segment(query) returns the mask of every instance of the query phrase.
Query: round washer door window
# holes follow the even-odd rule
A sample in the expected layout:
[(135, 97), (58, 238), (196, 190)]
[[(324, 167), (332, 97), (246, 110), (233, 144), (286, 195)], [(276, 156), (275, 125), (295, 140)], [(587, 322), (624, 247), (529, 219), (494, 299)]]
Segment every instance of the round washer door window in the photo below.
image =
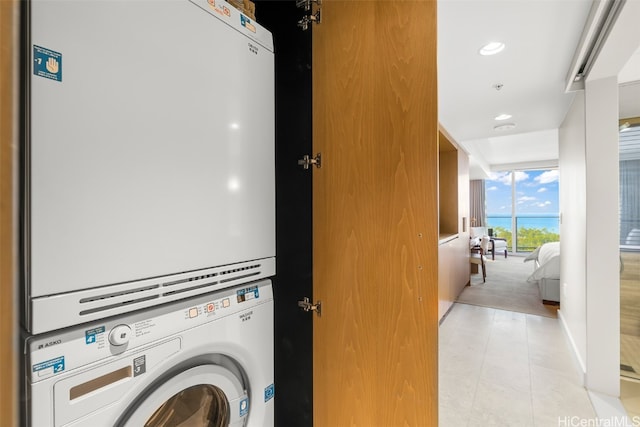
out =
[(228, 370), (223, 367), (215, 365), (204, 365), (189, 369), (169, 379), (153, 390), (146, 396), (138, 400), (130, 415), (124, 422), (124, 427), (211, 427), (244, 426), (249, 410), (249, 400), (246, 392), (239, 379)]
[(230, 425), (230, 416), (229, 403), (223, 391), (218, 387), (211, 385), (195, 385), (174, 395), (154, 412), (144, 425), (144, 427), (185, 427), (189, 426), (226, 427)]

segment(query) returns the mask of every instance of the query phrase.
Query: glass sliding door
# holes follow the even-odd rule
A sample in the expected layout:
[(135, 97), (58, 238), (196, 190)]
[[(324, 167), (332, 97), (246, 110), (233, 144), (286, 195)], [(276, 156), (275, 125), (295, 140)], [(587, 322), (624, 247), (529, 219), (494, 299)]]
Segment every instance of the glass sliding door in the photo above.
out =
[(516, 252), (531, 252), (544, 243), (559, 241), (559, 189), (558, 182), (559, 174), (557, 169), (549, 170), (531, 170), (519, 173), (526, 175), (515, 182), (515, 196), (516, 248)]
[(513, 252), (530, 252), (544, 243), (555, 241), (559, 241), (559, 208), (558, 183), (559, 175), (556, 169), (541, 170), (511, 171), (493, 173), (490, 178), (486, 180), (487, 219), (488, 227), (493, 228), (498, 235), (507, 239), (509, 248)]
[(621, 120), (619, 139), (619, 182), (620, 190), (619, 194), (620, 240), (620, 311), (621, 350), (620, 367), (622, 376), (640, 379), (640, 118)]
[(506, 239), (508, 248), (512, 248), (512, 172), (500, 172), (498, 173), (493, 173), (485, 182), (486, 213), (487, 227), (493, 230), (492, 234), (497, 237)]

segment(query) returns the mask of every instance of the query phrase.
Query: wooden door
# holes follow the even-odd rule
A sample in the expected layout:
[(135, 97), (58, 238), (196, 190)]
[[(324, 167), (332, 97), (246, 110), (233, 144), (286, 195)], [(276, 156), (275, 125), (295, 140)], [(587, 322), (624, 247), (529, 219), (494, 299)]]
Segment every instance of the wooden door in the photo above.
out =
[(16, 31), (19, 5), (18, 1), (0, 1), (0, 365), (2, 369), (0, 373), (0, 424), (8, 426), (18, 425), (17, 420), (18, 384), (17, 380), (19, 348), (17, 344), (18, 329), (17, 322), (18, 317), (15, 275), (16, 250), (15, 235), (16, 214), (15, 181), (14, 177), (17, 155), (17, 118), (16, 97), (18, 57)]
[(314, 300), (322, 300), (322, 315), (314, 318), (314, 423), (315, 427), (356, 426), (437, 426), (437, 354), (438, 310), (437, 267), (438, 263), (437, 176), (436, 1), (326, 1), (322, 2), (322, 23), (313, 29), (313, 151), (322, 153), (322, 167), (313, 171)]

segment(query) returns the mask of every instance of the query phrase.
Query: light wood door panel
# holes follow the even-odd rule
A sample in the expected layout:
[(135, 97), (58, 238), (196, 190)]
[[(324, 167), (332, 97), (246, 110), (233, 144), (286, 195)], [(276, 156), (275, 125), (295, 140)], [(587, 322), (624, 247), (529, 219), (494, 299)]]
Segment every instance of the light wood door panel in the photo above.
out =
[(8, 426), (17, 425), (17, 406), (18, 398), (17, 375), (19, 364), (17, 338), (18, 332), (15, 275), (15, 258), (16, 254), (15, 231), (16, 212), (14, 192), (14, 177), (17, 146), (16, 142), (17, 120), (16, 96), (17, 78), (17, 34), (16, 29), (19, 6), (18, 1), (0, 1), (0, 365), (2, 369), (0, 375), (0, 424)]
[(322, 3), (322, 23), (313, 29), (313, 128), (314, 152), (322, 152), (322, 168), (313, 170), (314, 236), (314, 300), (322, 300), (322, 315), (314, 319), (314, 425), (318, 427), (348, 426), (437, 426), (438, 223), (437, 218), (437, 115), (435, 2), (328, 1)]

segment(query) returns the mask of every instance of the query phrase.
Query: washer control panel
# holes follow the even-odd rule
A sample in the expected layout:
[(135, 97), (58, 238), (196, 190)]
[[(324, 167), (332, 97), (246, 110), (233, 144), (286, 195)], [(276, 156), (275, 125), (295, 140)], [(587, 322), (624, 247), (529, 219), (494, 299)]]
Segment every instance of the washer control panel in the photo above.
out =
[(31, 368), (31, 381), (35, 382), (52, 376), (71, 371), (77, 368), (118, 355), (124, 352), (150, 344), (179, 334), (185, 330), (229, 316), (238, 316), (244, 322), (250, 320), (253, 308), (274, 299), (269, 279), (257, 282), (235, 287), (195, 298), (173, 303), (114, 319), (86, 324), (72, 330), (29, 337), (25, 340), (28, 347), (28, 364)]

